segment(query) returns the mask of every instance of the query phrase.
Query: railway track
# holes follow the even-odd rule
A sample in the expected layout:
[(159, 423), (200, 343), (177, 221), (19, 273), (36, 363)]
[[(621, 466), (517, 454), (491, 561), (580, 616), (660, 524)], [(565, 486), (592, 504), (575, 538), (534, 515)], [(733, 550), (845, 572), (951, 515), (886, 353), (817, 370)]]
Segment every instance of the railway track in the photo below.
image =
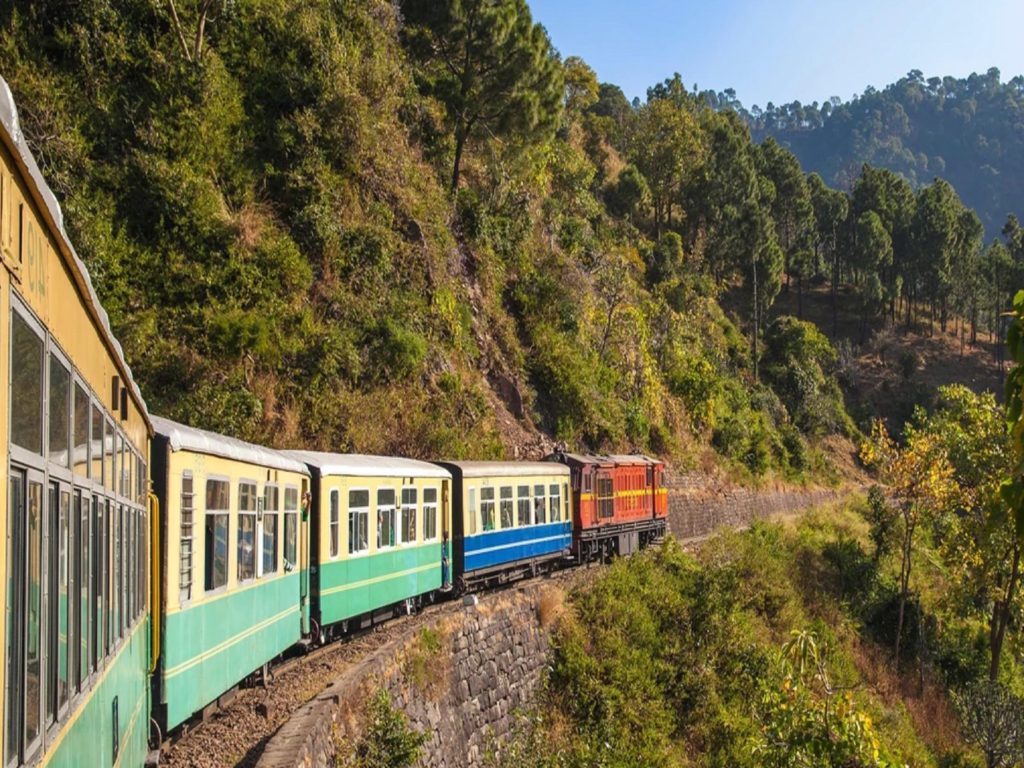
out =
[[(415, 614), (394, 619), (352, 636), (282, 661), (272, 667), (272, 673), (265, 686), (240, 687), (230, 700), (204, 720), (185, 726), (162, 743), (160, 765), (172, 768), (249, 768), (255, 765), (269, 740), (297, 709), (320, 693), (350, 666), (407, 631), (444, 614), (463, 610), (462, 600), (452, 600), (428, 606)], [(558, 570), (551, 574), (518, 581), (477, 593), (481, 599), (514, 588), (519, 589), (540, 584), (574, 582), (597, 569), (585, 567)]]

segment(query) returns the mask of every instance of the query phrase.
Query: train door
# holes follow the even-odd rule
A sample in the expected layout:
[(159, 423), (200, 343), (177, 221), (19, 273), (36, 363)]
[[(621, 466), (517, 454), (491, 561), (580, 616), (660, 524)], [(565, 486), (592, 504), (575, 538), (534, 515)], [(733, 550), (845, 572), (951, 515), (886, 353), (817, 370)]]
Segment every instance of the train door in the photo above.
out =
[(309, 581), (310, 565), (310, 527), (309, 518), (311, 501), (309, 479), (303, 478), (301, 482), (301, 487), (299, 519), (299, 549), (300, 549), (298, 566), (300, 573), (299, 577), (300, 587), (300, 603), (302, 627), (303, 634), (308, 634), (310, 629)]
[(451, 584), (451, 517), (449, 480), (443, 478), (441, 492), (442, 547), (441, 553), (442, 569), (442, 588), (446, 590), (450, 588)]

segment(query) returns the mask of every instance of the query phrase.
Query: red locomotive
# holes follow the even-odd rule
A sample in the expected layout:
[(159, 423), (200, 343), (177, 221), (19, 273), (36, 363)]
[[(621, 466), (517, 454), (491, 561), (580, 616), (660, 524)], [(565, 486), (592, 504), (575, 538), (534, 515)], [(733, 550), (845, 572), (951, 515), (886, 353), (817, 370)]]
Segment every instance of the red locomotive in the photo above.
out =
[(547, 460), (563, 463), (570, 467), (574, 517), (573, 554), (580, 563), (634, 553), (664, 536), (667, 518), (667, 490), (664, 484), (664, 462), (641, 455), (588, 455), (559, 452), (548, 456)]

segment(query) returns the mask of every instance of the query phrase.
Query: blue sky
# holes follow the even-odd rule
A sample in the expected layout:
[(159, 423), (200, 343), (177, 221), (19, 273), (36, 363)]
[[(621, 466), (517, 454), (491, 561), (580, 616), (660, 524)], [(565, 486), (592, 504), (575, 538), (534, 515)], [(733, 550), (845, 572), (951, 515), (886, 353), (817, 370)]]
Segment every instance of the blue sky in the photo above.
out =
[(612, 0), (528, 0), (535, 20), (544, 24), (562, 56), (581, 55), (596, 71), (600, 80), (620, 85), (628, 97), (645, 97), (647, 87), (679, 71), (687, 85), (719, 91), (732, 86), (744, 105), (823, 101), (836, 94), (845, 100), (870, 85), (880, 88), (917, 68), (927, 77), (949, 75), (961, 77), (997, 66), (1004, 81), (1024, 72), (1024, 0), (987, 0), (972, 2), (945, 0), (817, 0), (721, 0), (717, 2), (638, 0), (619, 2)]

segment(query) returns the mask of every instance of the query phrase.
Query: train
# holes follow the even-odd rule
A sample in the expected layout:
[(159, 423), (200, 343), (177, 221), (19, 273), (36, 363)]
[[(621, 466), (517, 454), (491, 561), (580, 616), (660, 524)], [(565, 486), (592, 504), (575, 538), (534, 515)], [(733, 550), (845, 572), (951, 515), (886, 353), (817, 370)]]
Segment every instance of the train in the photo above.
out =
[(139, 766), (156, 763), (164, 738), (213, 710), (239, 685), (267, 678), (275, 661), (433, 603), (558, 569), (636, 552), (664, 537), (668, 510), (663, 461), (645, 456), (553, 453), (541, 461), (423, 461), (407, 458), (271, 449), (150, 414), (85, 268), (65, 230), (61, 209), (23, 138), (11, 89), (0, 77), (0, 341), (5, 347), (0, 359), (0, 458), (9, 478), (0, 487), (7, 532), (1, 552), (6, 588), (0, 591), (4, 655), (0, 671), (3, 765), (16, 766)]

